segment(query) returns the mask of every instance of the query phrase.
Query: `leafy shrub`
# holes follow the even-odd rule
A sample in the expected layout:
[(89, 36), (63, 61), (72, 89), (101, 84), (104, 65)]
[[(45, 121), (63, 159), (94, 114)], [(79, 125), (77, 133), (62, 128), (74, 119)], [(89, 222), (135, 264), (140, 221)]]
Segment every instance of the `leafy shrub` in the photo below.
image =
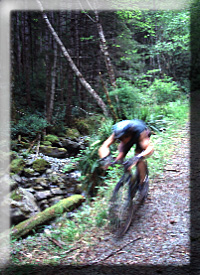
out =
[[(120, 77), (117, 81), (117, 88), (110, 92), (110, 95), (112, 102), (116, 102), (114, 107), (116, 112), (118, 113), (119, 119), (125, 119), (129, 117), (134, 117), (136, 110), (142, 99), (141, 98), (140, 90), (129, 82), (121, 78)], [(118, 98), (118, 102), (117, 103), (115, 98), (117, 97)]]
[[(83, 191), (84, 189), (88, 194), (92, 195), (92, 196), (96, 194), (97, 188), (102, 183), (102, 179), (104, 175), (104, 171), (100, 168), (99, 163), (99, 159), (98, 150), (101, 145), (105, 139), (109, 137), (111, 134), (111, 129), (113, 124), (112, 120), (108, 119), (102, 123), (97, 132), (92, 136), (88, 142), (89, 144), (87, 148), (80, 153), (80, 157), (78, 162), (79, 170), (81, 171), (81, 175), (80, 179), (82, 184)], [(115, 145), (111, 147), (115, 149)]]
[(12, 137), (15, 137), (20, 134), (24, 136), (27, 136), (36, 137), (37, 134), (42, 132), (48, 125), (47, 121), (43, 118), (40, 116), (36, 114), (30, 114), (23, 116), (17, 123), (11, 122), (11, 133)]
[(154, 99), (154, 102), (158, 104), (165, 104), (168, 102), (172, 102), (176, 100), (180, 97), (181, 93), (179, 88), (175, 82), (173, 81), (171, 77), (166, 77), (163, 79), (155, 79), (151, 86), (148, 89), (148, 94), (151, 95), (152, 99)]

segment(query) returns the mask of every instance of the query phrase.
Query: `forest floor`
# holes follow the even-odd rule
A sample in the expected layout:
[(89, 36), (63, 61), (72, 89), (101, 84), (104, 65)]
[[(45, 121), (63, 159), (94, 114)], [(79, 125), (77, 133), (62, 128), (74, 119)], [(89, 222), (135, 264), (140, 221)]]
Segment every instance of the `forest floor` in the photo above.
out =
[[(190, 151), (189, 144), (189, 125), (187, 124), (177, 135), (174, 139), (175, 148), (162, 174), (150, 181), (149, 193), (147, 199), (137, 212), (133, 223), (128, 231), (123, 238), (117, 239), (107, 230), (99, 228), (93, 229), (88, 228), (88, 232), (92, 240), (89, 244), (82, 239), (75, 243), (73, 248), (68, 251), (62, 252), (62, 256), (58, 254), (54, 256), (48, 248), (53, 244), (43, 235), (38, 239), (38, 244), (34, 242), (33, 247), (28, 247), (26, 239), (14, 243), (11, 247), (11, 251), (18, 259), (17, 265), (24, 264), (40, 265), (40, 269), (45, 263), (45, 259), (50, 257), (59, 259), (57, 262), (60, 266), (58, 271), (56, 271), (56, 263), (49, 270), (48, 274), (52, 274), (55, 272), (58, 274), (65, 274), (61, 266), (70, 266), (79, 267), (78, 273), (72, 273), (73, 267), (70, 274), (110, 274), (114, 273), (103, 272), (103, 267), (108, 266), (138, 266), (163, 267), (171, 266), (175, 267), (186, 266), (190, 265), (190, 190), (189, 155)], [(85, 273), (81, 273), (83, 266), (90, 266), (87, 268), (101, 268), (101, 273), (88, 271), (85, 269)], [(47, 273), (34, 273), (34, 269), (28, 274), (47, 274)], [(145, 270), (143, 274), (156, 274), (154, 271), (146, 273)], [(157, 273), (161, 273), (165, 272), (157, 268)], [(42, 244), (45, 249), (41, 250), (40, 248)], [(184, 270), (183, 274), (187, 274)]]

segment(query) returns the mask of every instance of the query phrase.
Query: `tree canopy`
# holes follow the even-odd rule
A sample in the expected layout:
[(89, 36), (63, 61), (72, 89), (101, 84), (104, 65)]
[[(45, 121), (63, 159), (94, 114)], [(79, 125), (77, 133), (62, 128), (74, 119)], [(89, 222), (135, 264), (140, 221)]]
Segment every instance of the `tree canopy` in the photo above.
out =
[[(40, 120), (46, 119), (46, 127), (62, 128), (64, 126), (70, 127), (74, 122), (74, 118), (80, 118), (90, 113), (101, 114), (112, 116), (112, 107), (117, 114), (119, 119), (127, 118), (139, 114), (140, 110), (135, 114), (130, 106), (140, 109), (142, 101), (145, 106), (151, 103), (153, 97), (157, 105), (163, 103), (166, 99), (173, 100), (182, 94), (189, 93), (190, 49), (190, 9), (183, 10), (155, 11), (145, 10), (96, 11), (49, 11), (45, 13), (46, 19), (41, 12), (29, 11), (14, 11), (11, 16), (12, 68), (12, 134), (19, 133), (17, 126), (23, 117), (33, 114), (40, 119), (34, 119), (34, 123), (38, 124)], [(109, 97), (113, 106), (109, 105)], [(49, 24), (44, 20), (48, 20)]]

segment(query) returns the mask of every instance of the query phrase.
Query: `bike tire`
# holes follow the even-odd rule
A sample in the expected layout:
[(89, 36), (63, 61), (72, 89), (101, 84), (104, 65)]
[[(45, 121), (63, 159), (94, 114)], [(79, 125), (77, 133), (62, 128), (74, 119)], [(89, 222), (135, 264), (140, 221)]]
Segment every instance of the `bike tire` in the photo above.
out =
[(132, 174), (125, 173), (115, 187), (110, 202), (109, 209), (109, 213), (110, 227), (112, 231), (117, 237), (121, 237), (126, 233), (130, 226), (132, 221), (135, 210), (135, 204), (133, 204), (133, 198), (136, 194), (137, 193), (138, 185), (136, 177), (133, 177)]

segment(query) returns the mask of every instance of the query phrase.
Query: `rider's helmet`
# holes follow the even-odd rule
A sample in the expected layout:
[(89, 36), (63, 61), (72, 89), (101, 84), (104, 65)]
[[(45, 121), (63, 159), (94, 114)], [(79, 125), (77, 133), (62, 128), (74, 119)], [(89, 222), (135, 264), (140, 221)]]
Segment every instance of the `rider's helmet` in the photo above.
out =
[(130, 125), (131, 121), (129, 120), (124, 120), (122, 121), (121, 121), (115, 124), (112, 129), (113, 129), (113, 131), (115, 139), (119, 139), (128, 134), (130, 130)]

